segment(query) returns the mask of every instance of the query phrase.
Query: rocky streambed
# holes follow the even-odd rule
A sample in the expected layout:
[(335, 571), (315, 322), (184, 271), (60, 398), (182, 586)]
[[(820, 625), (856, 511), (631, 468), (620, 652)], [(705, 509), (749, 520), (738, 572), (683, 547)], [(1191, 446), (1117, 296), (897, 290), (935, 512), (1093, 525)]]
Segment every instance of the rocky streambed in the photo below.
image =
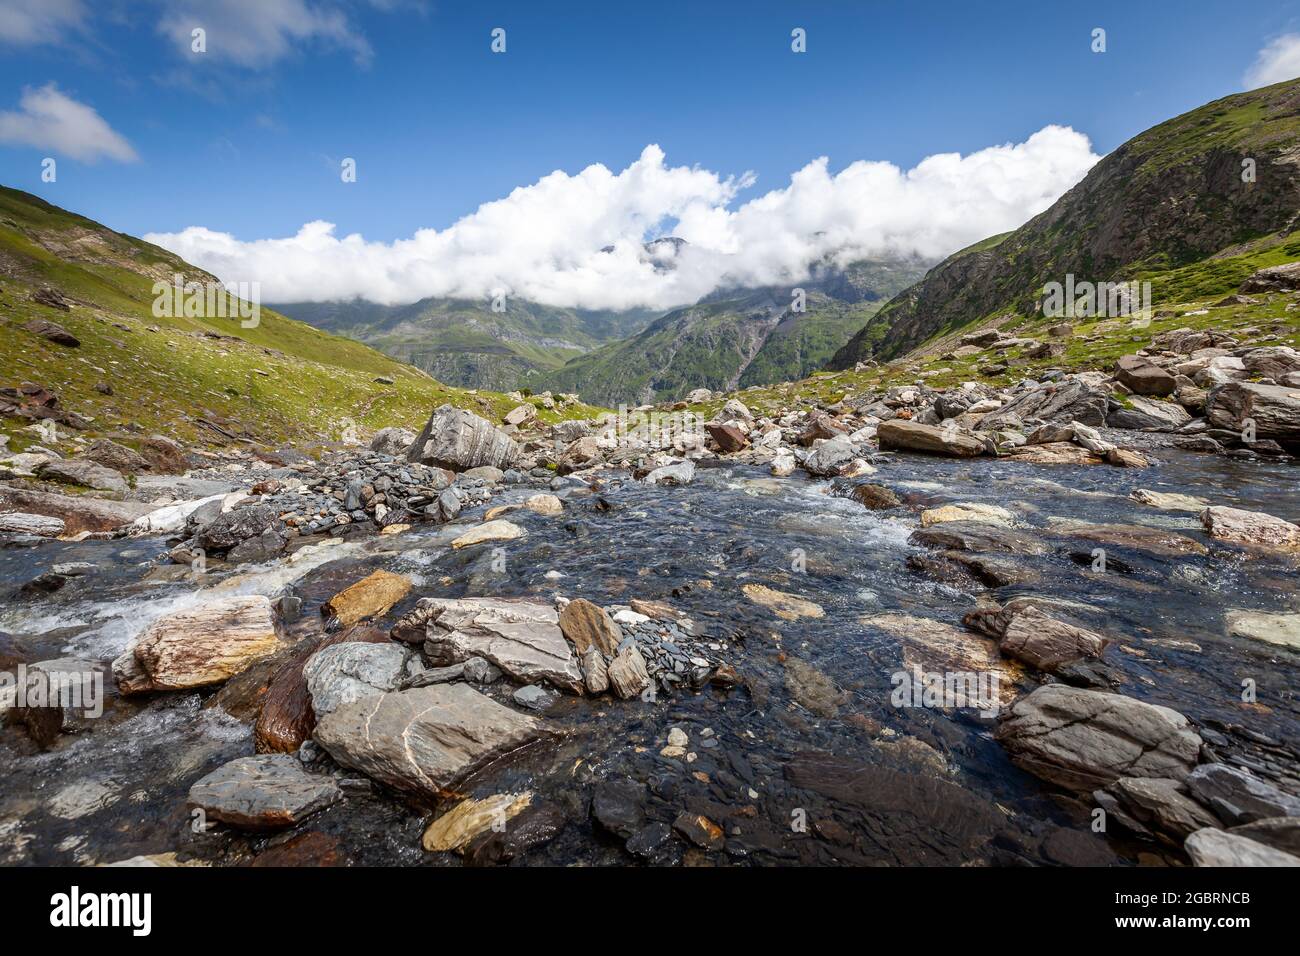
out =
[[(255, 507), (294, 517), (294, 534), (243, 507), (171, 520), (170, 531), (69, 541), (12, 533), (0, 553), (0, 656), (7, 671), (51, 661), (103, 676), (103, 715), (91, 718), (60, 708), (9, 706), (0, 745), (0, 852), (5, 863), (384, 864), (1166, 864), (1285, 861), (1294, 851), (1300, 786), (1296, 558), (1285, 546), (1261, 547), (1221, 533), (1244, 510), (1296, 521), (1293, 466), (1202, 455), (1154, 443), (1146, 468), (1082, 467), (1011, 458), (879, 454), (826, 478), (741, 459), (710, 458), (666, 476), (605, 468), (558, 477), (544, 469), (437, 476), (375, 459), (403, 488), (383, 500), (354, 457), (333, 485), (290, 469), (228, 476), (229, 490), (262, 482)], [(355, 508), (318, 507), (335, 489)]]

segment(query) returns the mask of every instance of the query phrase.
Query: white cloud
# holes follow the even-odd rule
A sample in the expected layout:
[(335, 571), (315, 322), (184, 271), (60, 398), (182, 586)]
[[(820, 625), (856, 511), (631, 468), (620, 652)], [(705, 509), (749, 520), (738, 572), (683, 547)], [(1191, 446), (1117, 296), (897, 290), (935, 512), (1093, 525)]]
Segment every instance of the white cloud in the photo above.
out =
[[(229, 281), (259, 280), (264, 301), (324, 301), (359, 297), (386, 304), (408, 303), (427, 296), (483, 297), (498, 289), (550, 305), (594, 308), (671, 307), (691, 303), (719, 287), (777, 285), (805, 280), (812, 265), (830, 257), (842, 263), (858, 258), (916, 254), (935, 259), (995, 233), (1013, 229), (1050, 205), (1097, 161), (1087, 137), (1069, 128), (1049, 125), (1019, 144), (990, 147), (968, 155), (938, 154), (905, 171), (890, 163), (859, 161), (833, 175), (825, 158), (814, 160), (793, 175), (789, 184), (731, 209), (736, 195), (753, 184), (752, 176), (728, 177), (696, 167), (667, 167), (659, 146), (647, 146), (639, 158), (618, 174), (597, 163), (572, 176), (558, 170), (479, 209), (443, 230), (425, 229), (395, 243), (368, 241), (358, 234), (338, 237), (331, 222), (310, 222), (292, 237), (246, 241), (202, 227), (145, 237)], [(687, 239), (670, 269), (658, 268), (641, 246), (646, 237), (669, 233)]]
[(43, 87), (24, 89), (17, 111), (0, 112), (0, 143), (29, 146), (45, 149), (90, 163), (106, 157), (128, 163), (139, 158), (129, 142), (117, 132), (91, 107), (73, 99), (62, 92), (52, 82)]
[[(299, 47), (314, 44), (351, 53), (359, 63), (368, 63), (373, 53), (370, 44), (338, 5), (306, 0), (171, 0), (158, 24), (158, 31), (172, 40), (185, 57), (210, 57), (215, 62), (230, 63), (252, 69), (266, 69)], [(206, 53), (192, 54), (192, 30), (202, 27), (206, 33)]]
[(1253, 89), (1300, 77), (1300, 34), (1293, 33), (1280, 36), (1272, 40), (1261, 49), (1255, 61), (1247, 71), (1243, 80), (1246, 89)]
[(82, 0), (5, 0), (0, 5), (0, 41), (22, 46), (57, 43), (65, 39), (70, 31), (80, 29), (87, 17), (87, 10)]

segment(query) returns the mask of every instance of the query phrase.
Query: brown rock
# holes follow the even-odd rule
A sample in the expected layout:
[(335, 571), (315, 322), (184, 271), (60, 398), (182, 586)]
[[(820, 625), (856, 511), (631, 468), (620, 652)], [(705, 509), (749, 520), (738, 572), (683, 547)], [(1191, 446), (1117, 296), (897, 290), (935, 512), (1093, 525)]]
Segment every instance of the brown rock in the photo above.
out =
[(730, 425), (708, 423), (704, 426), (710, 436), (724, 453), (733, 453), (741, 450), (749, 444), (748, 439), (737, 427)]
[(381, 617), (408, 593), (412, 586), (411, 580), (405, 576), (378, 570), (352, 585), (329, 600), (322, 608), (322, 614), (335, 619), (345, 628), (366, 618)]
[(613, 656), (623, 637), (621, 629), (603, 608), (583, 598), (578, 598), (570, 601), (559, 614), (559, 626), (564, 635), (575, 647), (579, 654), (584, 654), (588, 647), (595, 645), (605, 656)]

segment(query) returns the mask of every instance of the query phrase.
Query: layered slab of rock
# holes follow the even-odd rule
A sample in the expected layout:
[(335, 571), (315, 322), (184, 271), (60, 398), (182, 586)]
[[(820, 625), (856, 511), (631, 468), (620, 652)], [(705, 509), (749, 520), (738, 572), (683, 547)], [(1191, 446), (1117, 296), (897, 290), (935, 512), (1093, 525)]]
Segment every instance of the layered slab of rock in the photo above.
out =
[(1300, 444), (1300, 389), (1290, 387), (1243, 382), (1231, 382), (1212, 389), (1207, 400), (1207, 420), (1212, 427), (1230, 430), (1242, 434), (1252, 424), (1256, 439), (1271, 439), (1283, 444)]
[(448, 665), (463, 662), (473, 657), (485, 658), (513, 679), (523, 683), (547, 682), (566, 691), (581, 694), (584, 688), (583, 675), (573, 648), (560, 629), (558, 612), (549, 603), (523, 598), (511, 599), (489, 598), (425, 598), (393, 628), (393, 637), (409, 643), (424, 641), (424, 651), (434, 665)]
[(1273, 785), (1238, 768), (1225, 764), (1205, 764), (1195, 769), (1186, 779), (1187, 787), (1196, 798), (1214, 810), (1215, 814), (1227, 825), (1241, 825), (1273, 817), (1289, 816), (1300, 817), (1300, 798), (1287, 794)]
[(34, 491), (6, 486), (0, 488), (0, 511), (22, 512), (61, 519), (65, 522), (65, 534), (74, 535), (83, 532), (102, 532), (115, 530), (155, 510), (154, 505), (138, 502), (122, 502), (86, 497)]
[(1009, 716), (1000, 724), (995, 735), (1019, 766), (1045, 780), (1073, 790), (1088, 791), (1103, 788), (1122, 777), (1154, 777), (1185, 780), (1197, 762), (1202, 740), (1184, 716), (1176, 711), (1120, 695), (1054, 684), (1041, 687), (1012, 705)]
[(66, 525), (61, 518), (33, 514), (15, 513), (0, 513), (0, 533), (30, 535), (42, 537), (58, 537), (64, 533)]
[(301, 670), (317, 721), (343, 705), (371, 697), (396, 689), (403, 678), (405, 664), (410, 652), (396, 643), (342, 642), (322, 648), (306, 661)]
[(1207, 533), (1210, 537), (1238, 544), (1291, 553), (1300, 552), (1300, 526), (1265, 513), (1228, 507), (1214, 506), (1201, 511), (1200, 517)]
[(530, 806), (534, 797), (530, 790), (519, 793), (496, 794), (480, 799), (465, 799), (430, 823), (422, 836), (421, 845), (428, 852), (461, 852), (480, 835), (491, 830), (505, 828), (511, 820)]
[(1205, 554), (1208, 550), (1202, 543), (1179, 533), (1146, 525), (1126, 524), (1090, 524), (1071, 522), (1059, 522), (1051, 530), (1064, 536), (1083, 539), (1101, 544), (1137, 550), (1164, 557), (1174, 557)]
[(255, 661), (278, 651), (283, 646), (279, 616), (268, 598), (256, 595), (216, 599), (198, 607), (168, 614), (152, 622), (129, 650), (113, 662), (113, 671), (120, 691), (125, 694), (164, 690), (180, 690), (221, 683), (238, 673)]
[(462, 471), (486, 465), (505, 469), (521, 457), (522, 449), (508, 434), (471, 412), (445, 405), (434, 410), (424, 428), (411, 445), (408, 454), (409, 460), (457, 471)]
[(1300, 857), (1281, 851), (1238, 834), (1208, 828), (1196, 832), (1187, 838), (1184, 848), (1196, 867), (1300, 867)]
[(594, 646), (607, 657), (612, 656), (623, 638), (622, 631), (603, 608), (585, 599), (579, 598), (570, 601), (558, 615), (558, 624), (565, 637), (571, 641), (579, 654), (585, 654), (589, 647)]
[(341, 791), (332, 777), (308, 773), (297, 758), (288, 754), (265, 754), (233, 760), (199, 780), (189, 790), (189, 807), (201, 809), (207, 817), (242, 829), (261, 830), (277, 829), (295, 825), (307, 817), (331, 805), (341, 797)]
[(454, 549), (459, 549), (479, 544), (512, 540), (525, 536), (527, 532), (516, 524), (504, 519), (496, 519), (487, 521), (454, 539), (451, 544)]
[(1300, 649), (1300, 613), (1277, 613), (1259, 612), (1241, 609), (1228, 611), (1225, 617), (1228, 633), (1234, 636), (1263, 641), (1268, 643)]
[(1104, 636), (1062, 620), (1031, 604), (1025, 604), (997, 617), (1001, 651), (1039, 670), (1054, 673), (1063, 667), (1079, 660), (1100, 658), (1109, 642)]
[(1051, 549), (1040, 539), (1032, 534), (985, 521), (958, 520), (939, 523), (913, 532), (909, 539), (910, 543), (937, 549), (974, 552), (997, 551), (1021, 554), (1040, 555), (1048, 553)]
[(984, 439), (974, 436), (962, 429), (923, 424), (915, 421), (894, 419), (880, 423), (876, 433), (881, 449), (897, 449), (957, 457), (972, 457), (984, 454), (987, 449)]
[(1091, 385), (1079, 379), (1068, 379), (1062, 382), (1040, 387), (1017, 396), (994, 413), (987, 415), (978, 425), (981, 431), (996, 429), (1033, 419), (1056, 423), (1068, 423), (1076, 421), (1089, 426), (1103, 426), (1107, 414), (1109, 394), (1105, 388)]
[(321, 719), (314, 732), (314, 739), (339, 763), (395, 789), (431, 797), (438, 796), (487, 763), (544, 735), (543, 726), (537, 719), (501, 705), (465, 684), (452, 683), (392, 692), (346, 704)]

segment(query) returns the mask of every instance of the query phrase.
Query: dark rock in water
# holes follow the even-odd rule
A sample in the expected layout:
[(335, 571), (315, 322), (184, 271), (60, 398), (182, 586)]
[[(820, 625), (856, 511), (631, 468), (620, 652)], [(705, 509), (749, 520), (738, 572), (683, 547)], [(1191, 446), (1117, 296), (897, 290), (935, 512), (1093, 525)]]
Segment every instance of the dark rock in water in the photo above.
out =
[(254, 742), (258, 752), (295, 752), (310, 736), (317, 722), (311, 703), (311, 698), (303, 672), (304, 665), (318, 651), (326, 647), (345, 642), (385, 643), (389, 639), (382, 631), (371, 626), (359, 626), (314, 639), (308, 638), (294, 647), (267, 685), (254, 729)]
[(683, 811), (674, 820), (673, 829), (701, 848), (712, 851), (721, 849), (725, 841), (723, 830), (720, 826), (702, 814)]
[[(31, 664), (27, 669), (26, 702), (24, 706), (15, 706), (11, 712), (14, 719), (26, 726), (29, 736), (41, 749), (50, 748), (62, 734), (88, 730), (103, 712), (105, 700), (105, 668), (97, 662), (74, 658), (61, 658)], [(11, 701), (15, 686), (0, 687), (0, 696), (7, 690)]]
[(979, 552), (984, 551), (999, 551), (1035, 555), (1046, 554), (1051, 550), (1045, 543), (1028, 533), (996, 525), (990, 522), (970, 521), (950, 521), (919, 529), (908, 538), (911, 543), (938, 549)]
[(242, 541), (227, 552), (226, 559), (232, 563), (259, 563), (269, 561), (284, 552), (289, 540), (288, 533), (277, 520), (277, 524), (267, 528), (256, 536)]
[(1272, 817), (1289, 816), (1300, 816), (1300, 798), (1287, 794), (1271, 784), (1235, 767), (1224, 764), (1203, 764), (1188, 775), (1186, 783), (1191, 794), (1210, 807), (1225, 824), (1232, 826), (1254, 822)]
[(608, 781), (597, 785), (593, 791), (591, 813), (595, 821), (608, 832), (625, 840), (631, 838), (645, 823), (645, 809), (646, 792), (644, 786), (630, 781)]
[(289, 837), (282, 842), (268, 846), (251, 863), (251, 867), (330, 867), (347, 865), (337, 840), (319, 831), (309, 831)]
[(902, 501), (891, 489), (879, 484), (869, 483), (855, 486), (850, 493), (850, 497), (872, 510), (886, 510), (901, 506)]
[(1054, 863), (1066, 866), (1075, 866), (1092, 867), (1117, 865), (1119, 860), (1103, 839), (1086, 830), (1055, 827), (1042, 843), (1041, 849), (1045, 858)]
[(444, 404), (435, 410), (408, 452), (408, 460), (459, 471), (486, 465), (504, 469), (521, 457), (522, 449), (509, 435), (473, 413)]
[(529, 807), (507, 821), (504, 830), (489, 830), (472, 840), (464, 850), (463, 854), (466, 864), (476, 866), (488, 866), (509, 862), (530, 850), (553, 840), (565, 826), (566, 822), (563, 812), (552, 804), (534, 801)]
[(194, 783), (189, 794), (189, 806), (201, 809), (210, 818), (240, 828), (259, 830), (292, 826), (308, 816), (331, 805), (340, 798), (341, 792), (332, 777), (308, 773), (297, 758), (286, 754), (270, 754), (235, 759)]
[(656, 863), (662, 861), (671, 850), (673, 845), (672, 830), (665, 822), (652, 822), (639, 830), (628, 839), (625, 847), (629, 853), (649, 862)]
[[(880, 849), (881, 861), (915, 865), (935, 865), (963, 863), (1003, 826), (1003, 816), (993, 803), (985, 801), (952, 782), (933, 776), (908, 773), (862, 763), (854, 758), (820, 753), (807, 753), (795, 755), (785, 766), (785, 777), (792, 786), (821, 795), (861, 822), (859, 826)], [(816, 810), (809, 810), (810, 818), (821, 816)]]

